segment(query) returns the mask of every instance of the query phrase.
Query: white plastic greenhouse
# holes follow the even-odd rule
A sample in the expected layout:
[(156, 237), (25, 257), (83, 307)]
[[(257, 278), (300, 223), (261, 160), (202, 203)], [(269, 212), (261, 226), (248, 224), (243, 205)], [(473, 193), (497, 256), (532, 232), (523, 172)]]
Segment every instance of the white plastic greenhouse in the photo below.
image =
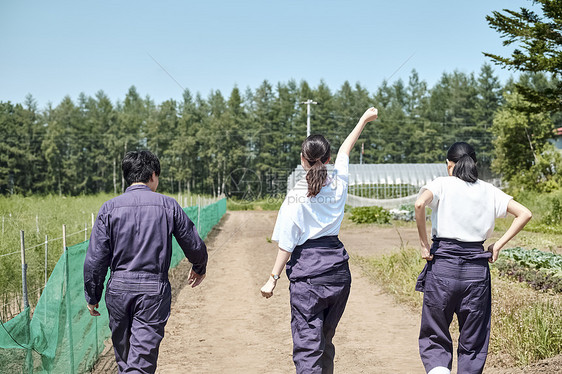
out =
[[(349, 164), (349, 186), (347, 204), (354, 207), (361, 206), (380, 206), (388, 209), (400, 207), (405, 204), (413, 204), (421, 187), (438, 177), (447, 175), (446, 165), (442, 163), (436, 164)], [(288, 179), (288, 190), (292, 189), (297, 182), (306, 175), (300, 164), (291, 174)], [(334, 165), (328, 165), (328, 175), (332, 173)]]

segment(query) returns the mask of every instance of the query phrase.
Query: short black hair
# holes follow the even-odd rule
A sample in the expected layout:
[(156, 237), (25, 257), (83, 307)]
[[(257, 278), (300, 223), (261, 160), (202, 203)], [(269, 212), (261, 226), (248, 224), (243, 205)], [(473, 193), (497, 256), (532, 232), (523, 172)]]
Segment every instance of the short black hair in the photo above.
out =
[(133, 151), (127, 152), (122, 162), (122, 169), (124, 178), (128, 185), (135, 183), (148, 183), (154, 172), (158, 177), (160, 174), (160, 163), (158, 157), (146, 150), (142, 150), (140, 151)]

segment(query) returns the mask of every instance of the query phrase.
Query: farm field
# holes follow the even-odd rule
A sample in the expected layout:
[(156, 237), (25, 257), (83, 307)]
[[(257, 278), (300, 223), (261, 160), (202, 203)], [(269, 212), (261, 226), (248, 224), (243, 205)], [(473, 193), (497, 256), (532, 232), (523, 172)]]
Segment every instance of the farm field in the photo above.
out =
[[(88, 240), (91, 233), (92, 222), (104, 202), (116, 196), (112, 194), (98, 194), (94, 195), (69, 197), (53, 195), (41, 196), (0, 196), (0, 286), (0, 318), (5, 321), (13, 317), (22, 310), (20, 230), (24, 230), (24, 239), (26, 252), (28, 294), (30, 305), (34, 307), (45, 284), (45, 273), (49, 276), (63, 251), (62, 234), (62, 224), (66, 225), (67, 247)], [(200, 202), (205, 205), (211, 199), (195, 195), (170, 195), (186, 206)], [(48, 249), (45, 255), (45, 241), (48, 237)]]
[[(158, 374), (191, 372), (212, 373), (288, 373), (294, 371), (291, 355), (290, 313), (288, 295), (288, 282), (284, 276), (280, 281), (272, 299), (267, 300), (261, 297), (259, 289), (265, 281), (275, 258), (277, 247), (268, 241), (277, 215), (277, 211), (230, 211), (209, 237), (208, 244), (210, 254), (208, 277), (200, 287), (193, 289), (184, 286), (190, 264), (183, 262), (173, 271), (172, 279), (174, 294), (172, 312), (161, 347)], [(362, 226), (353, 224), (346, 219), (340, 236), (350, 253), (353, 279), (351, 296), (335, 337), (336, 353), (336, 372), (349, 374), (394, 372), (407, 373), (423, 373), (417, 347), (420, 311), (398, 302), (382, 289), (361, 267), (359, 258), (374, 258), (398, 252), (401, 244), (416, 245), (417, 233), (413, 224), (399, 224), (394, 227), (372, 225)], [(517, 373), (553, 373), (562, 369), (561, 355), (524, 368), (495, 368), (489, 365), (484, 373), (498, 374)], [(92, 372), (99, 374), (116, 370), (112, 348), (107, 346), (105, 353)], [(492, 355), (489, 363), (501, 361)]]

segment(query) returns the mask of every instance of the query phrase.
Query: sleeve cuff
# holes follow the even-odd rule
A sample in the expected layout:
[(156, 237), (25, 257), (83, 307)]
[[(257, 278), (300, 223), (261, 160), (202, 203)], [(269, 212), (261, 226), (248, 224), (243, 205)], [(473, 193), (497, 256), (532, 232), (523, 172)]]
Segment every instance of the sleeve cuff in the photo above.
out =
[(199, 275), (203, 275), (206, 274), (206, 264), (204, 265), (194, 265), (192, 266), (192, 270)]
[(513, 200), (513, 197), (508, 195), (508, 197), (505, 201), (505, 205), (504, 203), (502, 207), (501, 214), (498, 218), (503, 218), (507, 217), (508, 213), (507, 208), (509, 204), (510, 201)]
[(95, 305), (99, 303), (99, 301), (101, 300), (90, 297), (88, 294), (85, 294), (85, 298), (87, 303), (91, 305)]
[(278, 247), (283, 250), (287, 252), (292, 253), (294, 251), (294, 247), (292, 247), (288, 245), (280, 243), (278, 243)]

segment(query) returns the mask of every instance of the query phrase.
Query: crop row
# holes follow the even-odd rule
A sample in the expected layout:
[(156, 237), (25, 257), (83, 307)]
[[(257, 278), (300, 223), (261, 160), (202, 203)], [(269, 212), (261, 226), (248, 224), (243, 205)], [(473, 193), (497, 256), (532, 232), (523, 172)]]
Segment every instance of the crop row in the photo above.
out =
[(544, 269), (553, 273), (557, 273), (562, 277), (562, 256), (554, 253), (541, 251), (537, 249), (526, 249), (519, 247), (502, 250), (501, 254), (501, 258), (509, 259), (510, 260), (525, 267), (537, 269)]
[(554, 253), (545, 252), (535, 249), (525, 249), (518, 247), (504, 250), (496, 264), (500, 276), (504, 276), (516, 281), (528, 283), (533, 289), (545, 291), (549, 290), (558, 293), (562, 293), (562, 256)]

